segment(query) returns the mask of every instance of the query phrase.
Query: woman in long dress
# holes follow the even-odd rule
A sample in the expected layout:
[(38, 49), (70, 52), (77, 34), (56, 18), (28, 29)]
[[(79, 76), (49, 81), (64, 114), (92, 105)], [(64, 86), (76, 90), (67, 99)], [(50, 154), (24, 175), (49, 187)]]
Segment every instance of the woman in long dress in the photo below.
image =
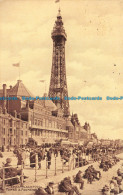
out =
[(27, 150), (26, 151), (26, 155), (25, 162), (25, 166), (29, 166), (30, 164), (30, 158), (29, 160), (30, 156), (30, 152)]

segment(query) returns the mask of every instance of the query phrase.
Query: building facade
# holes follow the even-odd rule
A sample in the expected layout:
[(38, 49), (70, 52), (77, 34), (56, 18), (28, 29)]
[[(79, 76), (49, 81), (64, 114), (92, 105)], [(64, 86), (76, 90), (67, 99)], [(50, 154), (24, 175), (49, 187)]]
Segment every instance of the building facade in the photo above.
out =
[(3, 146), (7, 147), (14, 146), (26, 145), (28, 143), (29, 133), (29, 125), (27, 121), (24, 121), (18, 118), (17, 119), (17, 115), (13, 117), (12, 115), (7, 113), (7, 109), (6, 111), (1, 108), (3, 107), (0, 107), (0, 139), (0, 147)]

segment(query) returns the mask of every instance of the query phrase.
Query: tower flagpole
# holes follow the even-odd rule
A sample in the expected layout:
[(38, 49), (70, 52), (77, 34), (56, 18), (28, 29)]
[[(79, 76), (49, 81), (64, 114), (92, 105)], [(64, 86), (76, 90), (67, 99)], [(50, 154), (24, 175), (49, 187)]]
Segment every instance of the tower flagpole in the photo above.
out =
[(46, 92), (46, 79), (45, 81), (45, 94)]
[(20, 63), (16, 63), (14, 64), (13, 65), (13, 66), (18, 68), (19, 79), (20, 81)]
[(19, 67), (19, 81), (20, 79), (20, 65)]
[(38, 82), (44, 83), (44, 88), (45, 90), (44, 90), (46, 94), (46, 81), (47, 80), (41, 80)]
[(60, 0), (55, 0), (55, 3), (58, 3), (59, 9), (60, 11)]

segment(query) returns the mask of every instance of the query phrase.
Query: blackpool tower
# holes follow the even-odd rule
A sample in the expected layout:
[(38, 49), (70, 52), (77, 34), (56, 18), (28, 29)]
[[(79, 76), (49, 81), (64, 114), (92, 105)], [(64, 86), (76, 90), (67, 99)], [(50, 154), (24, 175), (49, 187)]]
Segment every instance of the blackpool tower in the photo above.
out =
[(63, 112), (64, 117), (68, 117), (70, 115), (69, 110), (69, 100), (65, 100), (64, 97), (68, 97), (68, 93), (66, 77), (66, 73), (65, 56), (65, 43), (67, 39), (67, 36), (64, 28), (62, 19), (60, 11), (60, 8), (59, 10), (51, 36), (53, 41), (53, 49), (52, 64), (51, 75), (49, 91), (49, 97), (56, 97), (56, 96), (60, 98), (60, 100), (53, 100), (53, 101), (59, 110), (60, 108)]

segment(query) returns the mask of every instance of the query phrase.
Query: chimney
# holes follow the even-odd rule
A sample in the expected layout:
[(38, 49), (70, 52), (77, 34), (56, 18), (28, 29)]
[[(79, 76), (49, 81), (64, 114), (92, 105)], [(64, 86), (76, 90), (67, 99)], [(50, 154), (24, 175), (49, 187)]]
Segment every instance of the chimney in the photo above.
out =
[(27, 100), (26, 104), (26, 108), (29, 109), (29, 100)]
[(6, 89), (6, 84), (3, 84), (3, 95), (5, 98), (7, 94)]
[(15, 109), (14, 112), (14, 117), (17, 118), (17, 113)]
[(11, 91), (12, 88), (12, 85), (9, 86)]
[(0, 105), (0, 114), (2, 114), (2, 107)]
[[(6, 84), (3, 84), (3, 97), (7, 97), (7, 95)], [(6, 108), (6, 100), (3, 100), (3, 110), (7, 109)]]

